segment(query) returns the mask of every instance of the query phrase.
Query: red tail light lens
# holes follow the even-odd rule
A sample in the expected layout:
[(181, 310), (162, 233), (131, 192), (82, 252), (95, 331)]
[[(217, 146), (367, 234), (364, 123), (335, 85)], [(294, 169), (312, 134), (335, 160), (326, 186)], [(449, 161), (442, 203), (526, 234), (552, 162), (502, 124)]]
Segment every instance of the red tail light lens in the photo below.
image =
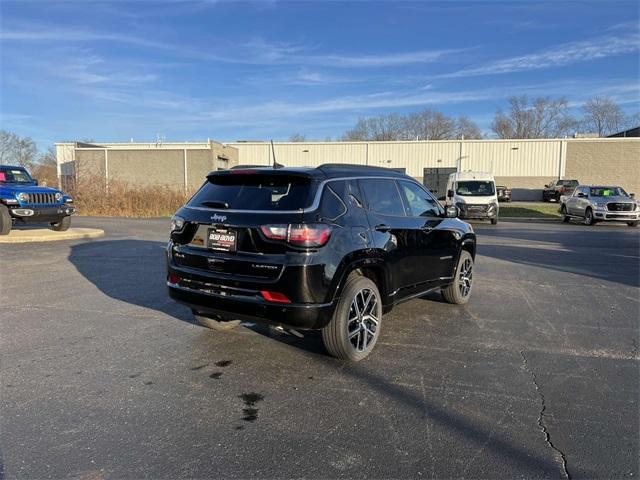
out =
[(324, 224), (298, 224), (296, 225), (290, 225), (288, 240), (289, 244), (297, 246), (308, 247), (319, 247), (325, 245), (328, 241), (331, 235), (332, 230), (331, 226)]
[(265, 291), (261, 291), (261, 294), (264, 299), (270, 302), (279, 303), (291, 303), (291, 301), (284, 294), (277, 292)]
[(263, 225), (260, 228), (265, 237), (271, 240), (285, 241), (291, 245), (301, 247), (320, 247), (325, 245), (328, 241), (332, 232), (332, 226), (319, 223), (312, 223), (310, 224), (292, 224), (286, 225), (282, 224), (274, 225)]
[(176, 275), (172, 274), (168, 276), (168, 282), (172, 284), (178, 284), (181, 278)]

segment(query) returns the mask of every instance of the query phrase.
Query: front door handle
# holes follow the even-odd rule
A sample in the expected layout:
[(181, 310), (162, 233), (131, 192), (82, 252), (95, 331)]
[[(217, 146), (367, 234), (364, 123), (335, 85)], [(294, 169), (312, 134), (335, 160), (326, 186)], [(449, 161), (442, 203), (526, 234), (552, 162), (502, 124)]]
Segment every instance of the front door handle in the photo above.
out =
[(379, 224), (375, 226), (375, 230), (381, 232), (385, 233), (391, 230), (391, 227), (385, 224)]

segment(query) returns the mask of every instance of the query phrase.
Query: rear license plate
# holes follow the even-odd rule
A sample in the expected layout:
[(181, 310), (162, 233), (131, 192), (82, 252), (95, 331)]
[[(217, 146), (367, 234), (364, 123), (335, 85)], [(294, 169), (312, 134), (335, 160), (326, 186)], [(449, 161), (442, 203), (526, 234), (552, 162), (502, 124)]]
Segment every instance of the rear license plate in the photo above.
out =
[(217, 251), (232, 252), (236, 252), (236, 243), (237, 235), (235, 230), (218, 228), (213, 228), (208, 230), (208, 237), (207, 244), (208, 248)]

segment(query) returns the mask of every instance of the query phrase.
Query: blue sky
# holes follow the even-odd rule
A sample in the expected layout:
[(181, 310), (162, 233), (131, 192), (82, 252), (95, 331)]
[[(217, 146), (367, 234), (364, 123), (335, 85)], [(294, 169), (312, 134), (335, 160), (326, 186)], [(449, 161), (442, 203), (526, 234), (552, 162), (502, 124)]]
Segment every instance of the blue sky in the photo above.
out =
[(612, 96), (630, 114), (640, 109), (639, 62), (639, 9), (637, 1), (517, 1), (380, 2), (296, 1), (275, 0), (244, 2), (213, 0), (185, 1), (70, 1), (0, 0), (1, 94), (1, 127), (34, 138), (42, 148), (56, 141), (91, 138), (100, 141), (151, 141), (159, 134), (169, 141), (273, 139), (285, 140), (296, 131), (314, 139), (335, 138), (355, 123), (358, 117), (391, 112), (403, 113), (430, 107), (454, 115), (468, 115), (487, 133), (497, 106), (504, 106), (509, 95), (567, 97), (577, 113), (586, 98), (598, 95)]

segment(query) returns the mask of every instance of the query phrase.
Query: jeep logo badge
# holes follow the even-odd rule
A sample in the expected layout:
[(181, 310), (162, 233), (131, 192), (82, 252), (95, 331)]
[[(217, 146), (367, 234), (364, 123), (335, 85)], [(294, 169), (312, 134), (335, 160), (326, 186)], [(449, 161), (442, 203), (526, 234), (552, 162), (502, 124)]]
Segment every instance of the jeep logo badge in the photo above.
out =
[(227, 220), (227, 216), (223, 215), (214, 214), (211, 218), (212, 221), (224, 222)]

